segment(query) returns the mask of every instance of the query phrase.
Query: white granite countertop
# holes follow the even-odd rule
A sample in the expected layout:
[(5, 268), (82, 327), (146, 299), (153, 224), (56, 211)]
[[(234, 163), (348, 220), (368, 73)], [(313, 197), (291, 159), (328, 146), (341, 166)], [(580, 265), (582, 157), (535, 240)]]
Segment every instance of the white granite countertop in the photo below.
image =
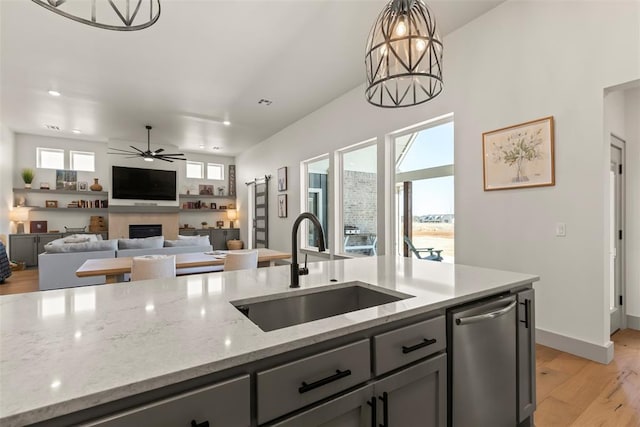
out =
[[(309, 264), (310, 275), (300, 277), (300, 289), (289, 289), (289, 266), (232, 272), (185, 276), (172, 279), (92, 286), (5, 296), (0, 297), (0, 425), (7, 426), (37, 422), (281, 353), (392, 321), (493, 294), (538, 280), (538, 276), (389, 256), (382, 256)], [(355, 280), (416, 296), (416, 297), (269, 332), (264, 332), (238, 311), (229, 301), (284, 295)]]

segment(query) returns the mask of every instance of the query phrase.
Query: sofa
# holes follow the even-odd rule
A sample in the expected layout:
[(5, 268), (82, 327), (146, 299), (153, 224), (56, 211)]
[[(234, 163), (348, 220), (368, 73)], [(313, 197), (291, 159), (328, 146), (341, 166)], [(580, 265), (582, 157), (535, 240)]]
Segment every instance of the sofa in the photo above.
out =
[[(178, 240), (165, 240), (163, 236), (159, 236), (137, 239), (124, 239), (102, 240), (99, 235), (75, 235), (55, 240), (45, 245), (45, 252), (38, 255), (39, 275), (39, 290), (46, 290), (98, 284), (102, 284), (106, 282), (105, 276), (100, 276), (80, 278), (75, 275), (75, 271), (88, 259), (96, 259), (164, 254), (168, 255), (212, 251), (208, 236), (179, 236)], [(183, 269), (179, 269), (175, 272), (181, 275), (217, 271), (221, 271), (223, 267), (218, 266)]]

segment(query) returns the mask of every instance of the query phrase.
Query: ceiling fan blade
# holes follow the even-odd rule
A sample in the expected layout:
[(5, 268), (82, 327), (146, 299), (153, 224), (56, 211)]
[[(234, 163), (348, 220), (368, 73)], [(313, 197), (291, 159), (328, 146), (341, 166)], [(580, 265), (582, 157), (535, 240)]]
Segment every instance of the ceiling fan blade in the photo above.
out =
[(156, 150), (152, 153), (155, 153), (156, 155), (164, 151), (164, 149), (162, 148), (160, 148)]
[(133, 146), (129, 146), (138, 152), (142, 154), (145, 154), (145, 152)]
[(131, 155), (137, 157), (141, 156), (140, 155), (134, 152), (109, 152), (106, 154), (115, 155), (126, 155), (124, 156)]
[(163, 154), (160, 155), (164, 156), (185, 156), (185, 154), (181, 153), (167, 153)]
[(156, 158), (167, 158), (175, 160), (185, 160), (187, 159), (183, 157), (171, 156), (166, 155), (162, 155), (160, 156), (156, 156)]
[(157, 159), (168, 162), (173, 162), (173, 160), (170, 160), (163, 157), (156, 157)]
[(122, 149), (116, 148), (108, 148), (109, 150), (113, 150), (129, 153), (134, 153), (133, 151), (129, 150)]

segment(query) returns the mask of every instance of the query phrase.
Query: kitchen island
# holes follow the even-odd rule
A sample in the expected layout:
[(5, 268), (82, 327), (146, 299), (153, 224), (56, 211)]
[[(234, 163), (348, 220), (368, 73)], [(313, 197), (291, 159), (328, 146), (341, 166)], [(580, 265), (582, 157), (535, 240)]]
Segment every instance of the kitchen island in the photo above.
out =
[[(235, 400), (241, 424), (250, 425), (278, 422), (286, 425), (289, 414), (305, 415), (300, 411), (337, 394), (353, 400), (373, 387), (372, 381), (398, 371), (400, 365), (380, 366), (382, 353), (370, 358), (370, 348), (386, 342), (389, 333), (404, 332), (419, 324), (438, 329), (438, 344), (423, 355), (445, 361), (444, 316), (447, 308), (493, 296), (530, 288), (538, 276), (459, 265), (454, 265), (389, 256), (311, 263), (309, 275), (300, 277), (300, 289), (290, 289), (289, 267), (285, 266), (157, 280), (93, 286), (0, 297), (0, 424), (6, 426), (48, 422), (65, 425), (96, 420), (94, 425), (116, 425), (121, 414), (135, 416), (136, 408), (149, 408), (155, 402), (171, 403), (172, 396), (188, 397), (203, 390), (208, 394), (214, 384), (236, 388), (222, 394), (233, 395), (238, 388), (241, 397)], [(379, 288), (401, 300), (265, 332), (235, 306), (347, 286), (352, 281), (364, 287)], [(330, 382), (346, 376), (346, 387), (327, 394), (314, 389), (307, 394), (308, 387), (321, 389), (326, 379), (319, 375), (302, 382), (298, 392), (305, 399), (273, 409), (268, 395), (280, 394), (281, 390), (263, 390), (269, 383), (280, 384), (284, 378), (275, 374), (302, 361), (305, 367), (313, 366), (315, 358), (336, 353), (340, 359), (358, 359), (362, 368), (338, 369)], [(440, 412), (446, 395), (446, 371), (440, 370)], [(318, 399), (304, 400), (318, 391)], [(412, 369), (422, 368), (414, 359)], [(190, 407), (181, 400), (178, 408)], [(375, 408), (376, 399), (366, 401)], [(418, 356), (409, 345), (409, 354)]]

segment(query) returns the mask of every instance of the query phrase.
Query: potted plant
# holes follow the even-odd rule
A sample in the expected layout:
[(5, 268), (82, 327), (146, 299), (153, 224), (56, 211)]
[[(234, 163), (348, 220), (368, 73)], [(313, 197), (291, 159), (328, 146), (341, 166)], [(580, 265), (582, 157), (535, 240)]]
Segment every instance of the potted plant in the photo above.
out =
[(203, 229), (207, 228), (208, 223), (205, 221), (201, 222), (201, 224)]
[(33, 185), (31, 185), (35, 175), (33, 169), (29, 168), (23, 168), (21, 174), (22, 178), (25, 184), (25, 188), (29, 189)]

